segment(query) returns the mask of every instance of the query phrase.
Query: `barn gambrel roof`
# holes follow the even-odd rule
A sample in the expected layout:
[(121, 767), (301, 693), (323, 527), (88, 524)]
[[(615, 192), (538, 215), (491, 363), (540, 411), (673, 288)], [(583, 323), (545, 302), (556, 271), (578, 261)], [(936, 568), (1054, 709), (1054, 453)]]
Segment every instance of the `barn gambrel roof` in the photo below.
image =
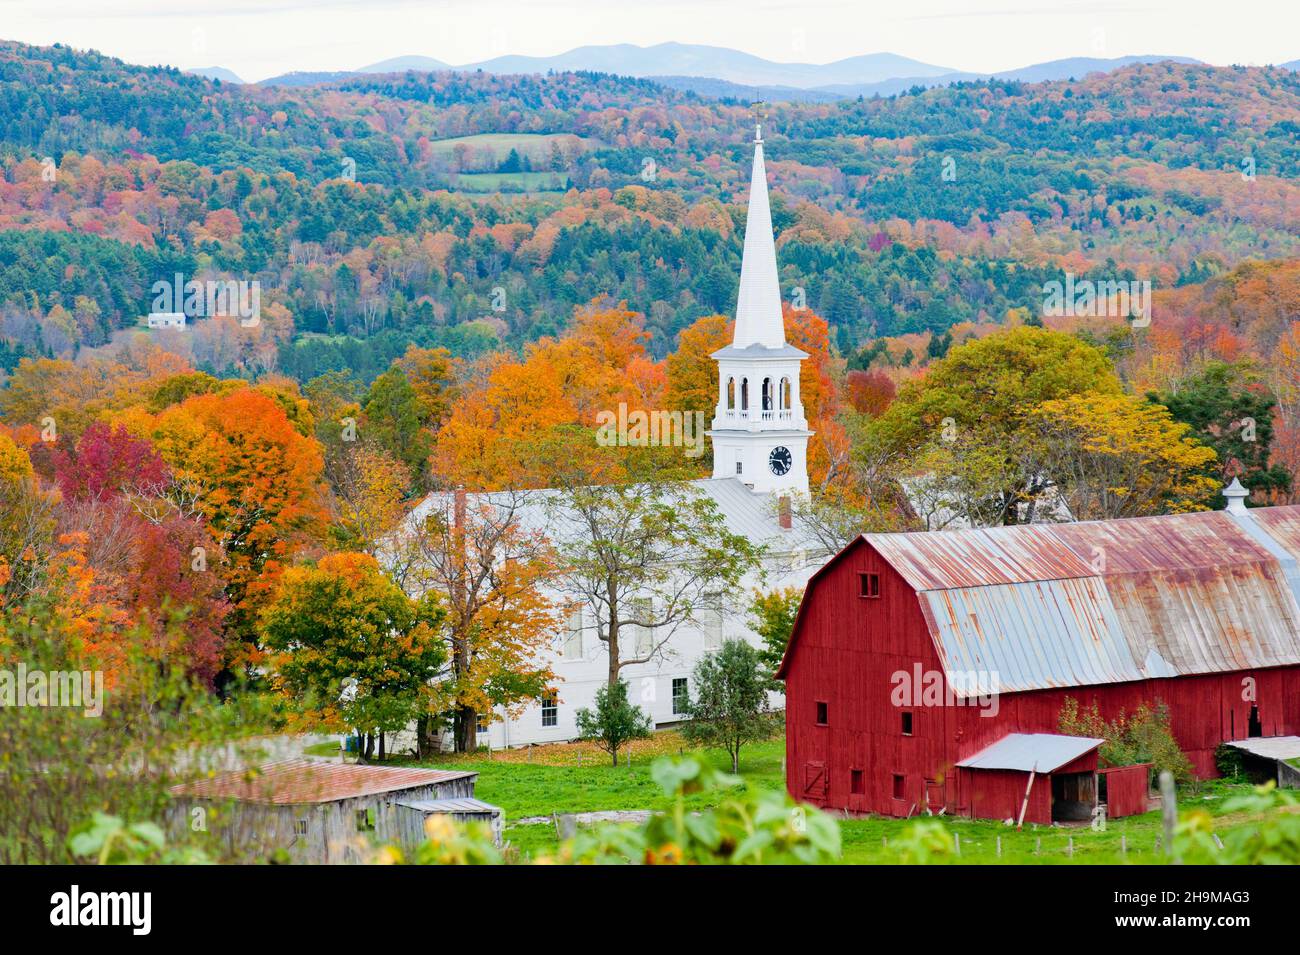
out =
[(1043, 524), (943, 532), (864, 535), (863, 539), (915, 590), (940, 659), (955, 693), (972, 684), (964, 675), (980, 673), (979, 692), (1008, 692), (1122, 682), (1300, 664), (1300, 506), (1255, 509), (1245, 514), (1212, 512), (1066, 524)]

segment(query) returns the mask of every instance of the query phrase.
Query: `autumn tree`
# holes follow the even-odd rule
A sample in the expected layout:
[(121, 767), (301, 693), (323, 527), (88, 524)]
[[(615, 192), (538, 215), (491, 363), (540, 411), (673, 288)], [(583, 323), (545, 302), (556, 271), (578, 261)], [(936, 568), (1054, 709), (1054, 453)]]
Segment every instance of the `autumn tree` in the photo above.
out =
[(353, 441), (336, 444), (326, 452), (325, 473), (330, 488), (334, 522), (331, 526), (332, 536), (338, 547), (374, 554), (385, 537), (396, 528), (406, 509), (405, 494), (410, 482), (410, 471), (373, 441)]
[(269, 652), (275, 684), (296, 702), (305, 718), (336, 728), (354, 729), (364, 736), (363, 758), (372, 758), (377, 737), (379, 758), (384, 759), (386, 734), (401, 730), (430, 710), (446, 659), (441, 633), (446, 615), (435, 594), (412, 600), (386, 575), (372, 556), (354, 553), (337, 553), (322, 558), (318, 564), (294, 566), (284, 571), (275, 596), (258, 615), (258, 630)]
[[(648, 355), (642, 316), (620, 305), (596, 302), (577, 310), (569, 329), (559, 338), (545, 338), (527, 347), (522, 362), (500, 354), (484, 362), (475, 377), (481, 383), (465, 392), (439, 434), (435, 458), (438, 476), (445, 484), (479, 490), (495, 490), (510, 487), (542, 488), (564, 482), (564, 472), (583, 470), (590, 480), (616, 480), (620, 469), (620, 455), (607, 453), (596, 441), (599, 413), (616, 412), (621, 402), (634, 410), (662, 408), (663, 370)], [(663, 458), (674, 458), (679, 466), (686, 462), (679, 449), (657, 448)]]
[[(137, 631), (153, 639), (153, 652), (187, 668), (188, 672), (210, 685), (222, 663), (223, 629), (228, 608), (224, 581), (219, 572), (219, 550), (198, 513), (188, 510), (184, 496), (174, 497), (171, 472), (149, 441), (131, 434), (126, 428), (95, 422), (85, 430), (72, 449), (56, 454), (56, 477), (63, 496), (57, 522), (62, 536), (84, 540), (79, 552), (86, 567), (131, 616)], [(173, 626), (178, 615), (186, 621), (183, 629)]]
[(0, 433), (0, 561), (3, 565), (3, 573), (0, 577), (0, 601), (11, 601), (38, 590), (43, 579), (55, 530), (57, 497), (43, 487), (34, 470), (28, 454), (7, 435)]
[(1087, 393), (1118, 395), (1121, 385), (1102, 351), (1070, 335), (1025, 325), (962, 344), (931, 365), (923, 377), (907, 383), (887, 410), (868, 427), (861, 455), (882, 457), (904, 480), (909, 474), (965, 496), (963, 509), (981, 516), (981, 523), (1013, 524), (1032, 519), (1043, 498), (1052, 493), (1052, 477), (1041, 469), (1041, 457), (1034, 451), (1033, 411), (1044, 402)]
[(232, 607), (226, 629), (245, 644), (231, 662), (250, 664), (257, 660), (255, 619), (259, 605), (274, 588), (275, 577), (304, 541), (304, 534), (324, 516), (318, 482), (324, 465), (319, 444), (296, 429), (279, 403), (257, 390), (245, 388), (234, 391), (194, 396), (161, 412), (150, 424), (152, 441), (171, 471), (179, 494), (190, 500), (219, 544), (219, 555)]
[[(506, 491), (487, 495), (437, 493), (428, 497), (392, 541), (387, 556), (407, 592), (436, 594), (446, 609), (445, 635), (449, 672), (439, 687), (439, 696), (451, 714), (456, 749), (461, 752), (475, 749), (477, 718), (491, 714), (496, 707), (515, 708), (527, 701), (541, 698), (555, 677), (543, 655), (556, 634), (558, 606), (545, 592), (556, 566), (553, 549), (544, 532), (527, 526), (527, 515), (537, 513), (537, 504), (527, 492)], [(429, 721), (421, 725), (421, 748), (431, 745)]]
[(1097, 520), (1199, 510), (1221, 485), (1213, 476), (1216, 452), (1193, 437), (1191, 425), (1175, 420), (1165, 407), (1128, 396), (1092, 393), (1043, 402), (1031, 415), (1029, 424), (1039, 429), (1043, 456), (1042, 469), (1060, 490), (1075, 520)]

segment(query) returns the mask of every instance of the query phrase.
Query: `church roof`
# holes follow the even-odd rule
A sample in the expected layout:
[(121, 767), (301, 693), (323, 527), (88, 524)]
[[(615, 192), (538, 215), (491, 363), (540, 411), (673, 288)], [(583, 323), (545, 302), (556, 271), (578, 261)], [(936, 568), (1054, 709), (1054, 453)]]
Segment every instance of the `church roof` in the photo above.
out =
[(746, 349), (755, 345), (768, 348), (780, 348), (786, 345), (783, 321), (775, 245), (761, 139), (756, 135), (747, 218), (745, 227), (744, 248), (733, 346), (737, 349)]
[(808, 357), (807, 353), (791, 345), (787, 344), (774, 348), (756, 344), (741, 348), (734, 345), (729, 345), (713, 353), (710, 357), (714, 359), (787, 359), (791, 358), (802, 359)]
[[(766, 545), (770, 555), (790, 554), (801, 549), (811, 556), (824, 548), (809, 529), (802, 526), (797, 514), (793, 516), (792, 527), (789, 531), (781, 528), (777, 511), (777, 494), (756, 493), (737, 477), (692, 480), (685, 482), (713, 501), (731, 533), (742, 535), (752, 543)], [(553, 540), (563, 535), (562, 520), (557, 520), (552, 508), (547, 508), (547, 502), (561, 493), (558, 489), (538, 489), (517, 494), (523, 498), (517, 509), (521, 526), (546, 533)], [(433, 492), (421, 501), (407, 517), (399, 531), (413, 529), (417, 521), (422, 521), (437, 510), (446, 510), (451, 504), (453, 492)], [(482, 502), (509, 502), (511, 492), (484, 492), (467, 494), (470, 507)]]

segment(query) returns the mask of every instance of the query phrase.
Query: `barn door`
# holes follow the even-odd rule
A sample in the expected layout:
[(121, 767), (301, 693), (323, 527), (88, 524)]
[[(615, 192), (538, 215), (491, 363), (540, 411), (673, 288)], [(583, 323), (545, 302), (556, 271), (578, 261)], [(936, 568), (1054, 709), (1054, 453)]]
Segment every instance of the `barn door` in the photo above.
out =
[(925, 779), (925, 789), (926, 807), (933, 813), (938, 813), (946, 804), (946, 798), (944, 782), (941, 778)]
[(805, 763), (804, 769), (803, 796), (808, 799), (825, 800), (829, 790), (829, 778), (824, 761), (810, 761)]

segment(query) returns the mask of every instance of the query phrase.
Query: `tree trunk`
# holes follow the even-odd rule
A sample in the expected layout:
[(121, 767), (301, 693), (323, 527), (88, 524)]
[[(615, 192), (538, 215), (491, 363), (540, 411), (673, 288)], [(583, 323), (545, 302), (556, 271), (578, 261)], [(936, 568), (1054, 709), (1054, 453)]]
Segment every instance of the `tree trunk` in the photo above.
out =
[(425, 714), (416, 720), (417, 754), (419, 758), (426, 759), (434, 755), (437, 745), (434, 719), (431, 715)]
[(612, 751), (612, 762), (614, 767), (617, 768), (618, 764), (618, 749), (613, 747)]
[(471, 707), (461, 706), (455, 711), (454, 726), (455, 748), (457, 752), (471, 752), (476, 748), (477, 726), (477, 712)]
[(362, 751), (362, 761), (369, 762), (373, 755), (374, 738), (372, 733), (366, 732), (364, 740), (364, 747)]
[(737, 745), (731, 754), (732, 758), (732, 771), (733, 775), (738, 775), (738, 762), (740, 747)]
[(611, 609), (611, 620), (609, 625), (607, 646), (608, 656), (608, 685), (612, 687), (619, 682), (621, 665), (620, 661), (619, 646), (620, 633), (615, 610)]
[(381, 763), (384, 760), (386, 751), (386, 735), (384, 731), (380, 731), (378, 739), (378, 758)]

